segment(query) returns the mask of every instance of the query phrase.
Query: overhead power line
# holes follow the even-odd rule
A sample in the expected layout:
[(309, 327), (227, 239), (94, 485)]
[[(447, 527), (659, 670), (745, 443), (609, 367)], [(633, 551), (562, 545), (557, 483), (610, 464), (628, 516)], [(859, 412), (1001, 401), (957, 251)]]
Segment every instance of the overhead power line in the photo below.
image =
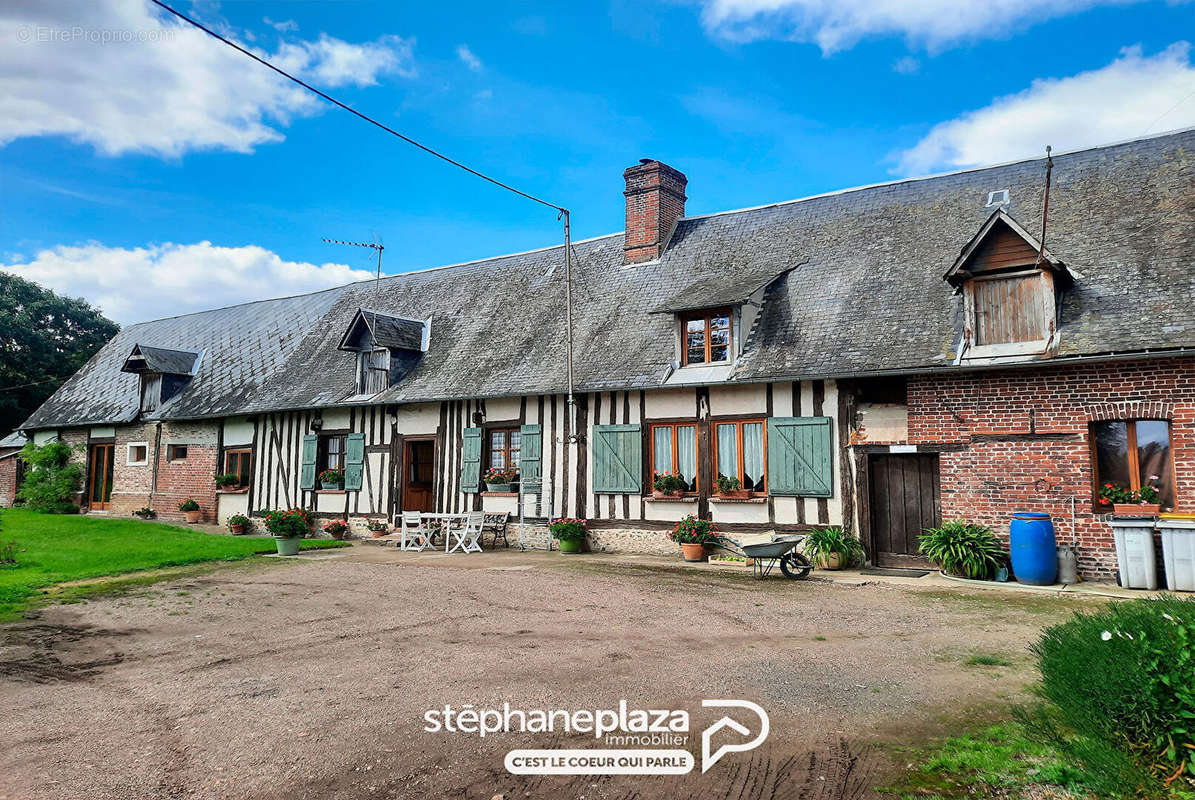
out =
[(520, 196), (563, 213), (568, 213), (567, 209), (530, 194), (472, 168), (412, 138), (357, 110), (283, 70), (236, 43), (222, 36), (195, 20), (183, 14), (160, 0), (150, 0), (156, 5), (178, 18), (211, 36), (336, 106), (426, 152), (473, 175)]

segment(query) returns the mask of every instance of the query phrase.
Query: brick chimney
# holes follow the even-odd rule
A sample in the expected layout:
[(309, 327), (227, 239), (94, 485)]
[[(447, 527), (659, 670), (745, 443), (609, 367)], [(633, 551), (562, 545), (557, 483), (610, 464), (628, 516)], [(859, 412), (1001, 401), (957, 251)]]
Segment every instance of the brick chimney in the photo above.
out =
[(624, 248), (624, 263), (628, 264), (646, 262), (657, 258), (661, 255), (677, 219), (684, 216), (687, 179), (683, 173), (663, 163), (650, 159), (641, 159), (639, 164), (625, 170), (626, 225)]

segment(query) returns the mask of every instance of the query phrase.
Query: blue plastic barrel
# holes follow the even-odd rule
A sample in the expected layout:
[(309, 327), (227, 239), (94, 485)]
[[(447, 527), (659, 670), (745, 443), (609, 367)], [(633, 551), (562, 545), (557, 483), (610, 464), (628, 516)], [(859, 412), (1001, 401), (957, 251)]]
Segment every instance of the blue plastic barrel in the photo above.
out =
[(1049, 513), (1018, 512), (1013, 515), (1010, 525), (1010, 553), (1012, 570), (1018, 582), (1036, 585), (1050, 585), (1055, 583), (1057, 575), (1057, 554), (1054, 528)]

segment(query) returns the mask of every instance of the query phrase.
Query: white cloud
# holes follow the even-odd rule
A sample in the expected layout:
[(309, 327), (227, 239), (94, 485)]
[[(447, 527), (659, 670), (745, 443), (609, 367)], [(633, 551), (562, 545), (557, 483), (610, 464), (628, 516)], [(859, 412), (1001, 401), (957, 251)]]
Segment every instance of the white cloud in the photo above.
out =
[(457, 56), (470, 70), (477, 72), (481, 70), (483, 65), (479, 57), (476, 56), (466, 44), (460, 44), (456, 49)]
[[(198, 30), (150, 11), (150, 4), (126, 0), (89, 0), (50, 4), (27, 0), (13, 0), (0, 7), (0, 146), (22, 137), (62, 135), (109, 155), (143, 151), (173, 158), (191, 150), (251, 151), (255, 146), (283, 139), (280, 129), (297, 116), (311, 115), (323, 109), (322, 101)], [(413, 75), (413, 40), (390, 36), (355, 45), (322, 34), (316, 41), (283, 42), (275, 53), (257, 49), (256, 53), (326, 88), (373, 85), (382, 74)]]
[(908, 75), (916, 74), (920, 71), (921, 65), (919, 60), (911, 56), (906, 56), (897, 60), (893, 65), (893, 70), (899, 74)]
[(1140, 46), (1123, 49), (1119, 58), (1103, 68), (1060, 79), (1040, 79), (1020, 93), (999, 98), (986, 107), (936, 125), (918, 144), (898, 155), (898, 173), (917, 174), (940, 168), (959, 168), (1041, 155), (1047, 143), (1057, 150), (1071, 150), (1132, 138), (1147, 133), (1195, 125), (1195, 69), (1190, 60), (1190, 44), (1180, 41), (1154, 56), (1143, 56)]
[(960, 41), (1005, 35), (1016, 28), (1101, 5), (1127, 4), (1139, 0), (987, 0), (983, 2), (952, 0), (700, 0), (703, 6), (702, 20), (707, 31), (724, 38), (737, 41), (777, 39), (816, 43), (826, 55), (849, 47), (868, 36), (901, 36), (912, 42), (935, 50)]
[(291, 32), (298, 30), (299, 26), (297, 22), (289, 19), (287, 20), (275, 21), (268, 17), (263, 17), (263, 22), (268, 25), (274, 28), (281, 33)]
[(318, 264), (286, 261), (273, 252), (257, 246), (219, 247), (205, 241), (193, 244), (163, 244), (129, 249), (105, 246), (95, 241), (82, 246), (60, 246), (38, 252), (28, 262), (1, 264), (0, 268), (70, 297), (84, 297), (117, 322), (128, 323), (257, 300), (324, 289), (374, 277), (374, 273), (337, 263)]

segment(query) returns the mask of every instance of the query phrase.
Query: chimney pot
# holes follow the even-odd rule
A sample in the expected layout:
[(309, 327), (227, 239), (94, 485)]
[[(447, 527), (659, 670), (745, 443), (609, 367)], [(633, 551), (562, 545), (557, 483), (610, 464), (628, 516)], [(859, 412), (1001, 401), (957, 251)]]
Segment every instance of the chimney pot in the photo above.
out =
[(667, 244), (677, 220), (684, 216), (687, 180), (686, 176), (678, 170), (654, 159), (644, 158), (636, 165), (624, 170), (626, 214), (624, 249), (624, 263), (629, 264), (650, 261), (660, 257)]

